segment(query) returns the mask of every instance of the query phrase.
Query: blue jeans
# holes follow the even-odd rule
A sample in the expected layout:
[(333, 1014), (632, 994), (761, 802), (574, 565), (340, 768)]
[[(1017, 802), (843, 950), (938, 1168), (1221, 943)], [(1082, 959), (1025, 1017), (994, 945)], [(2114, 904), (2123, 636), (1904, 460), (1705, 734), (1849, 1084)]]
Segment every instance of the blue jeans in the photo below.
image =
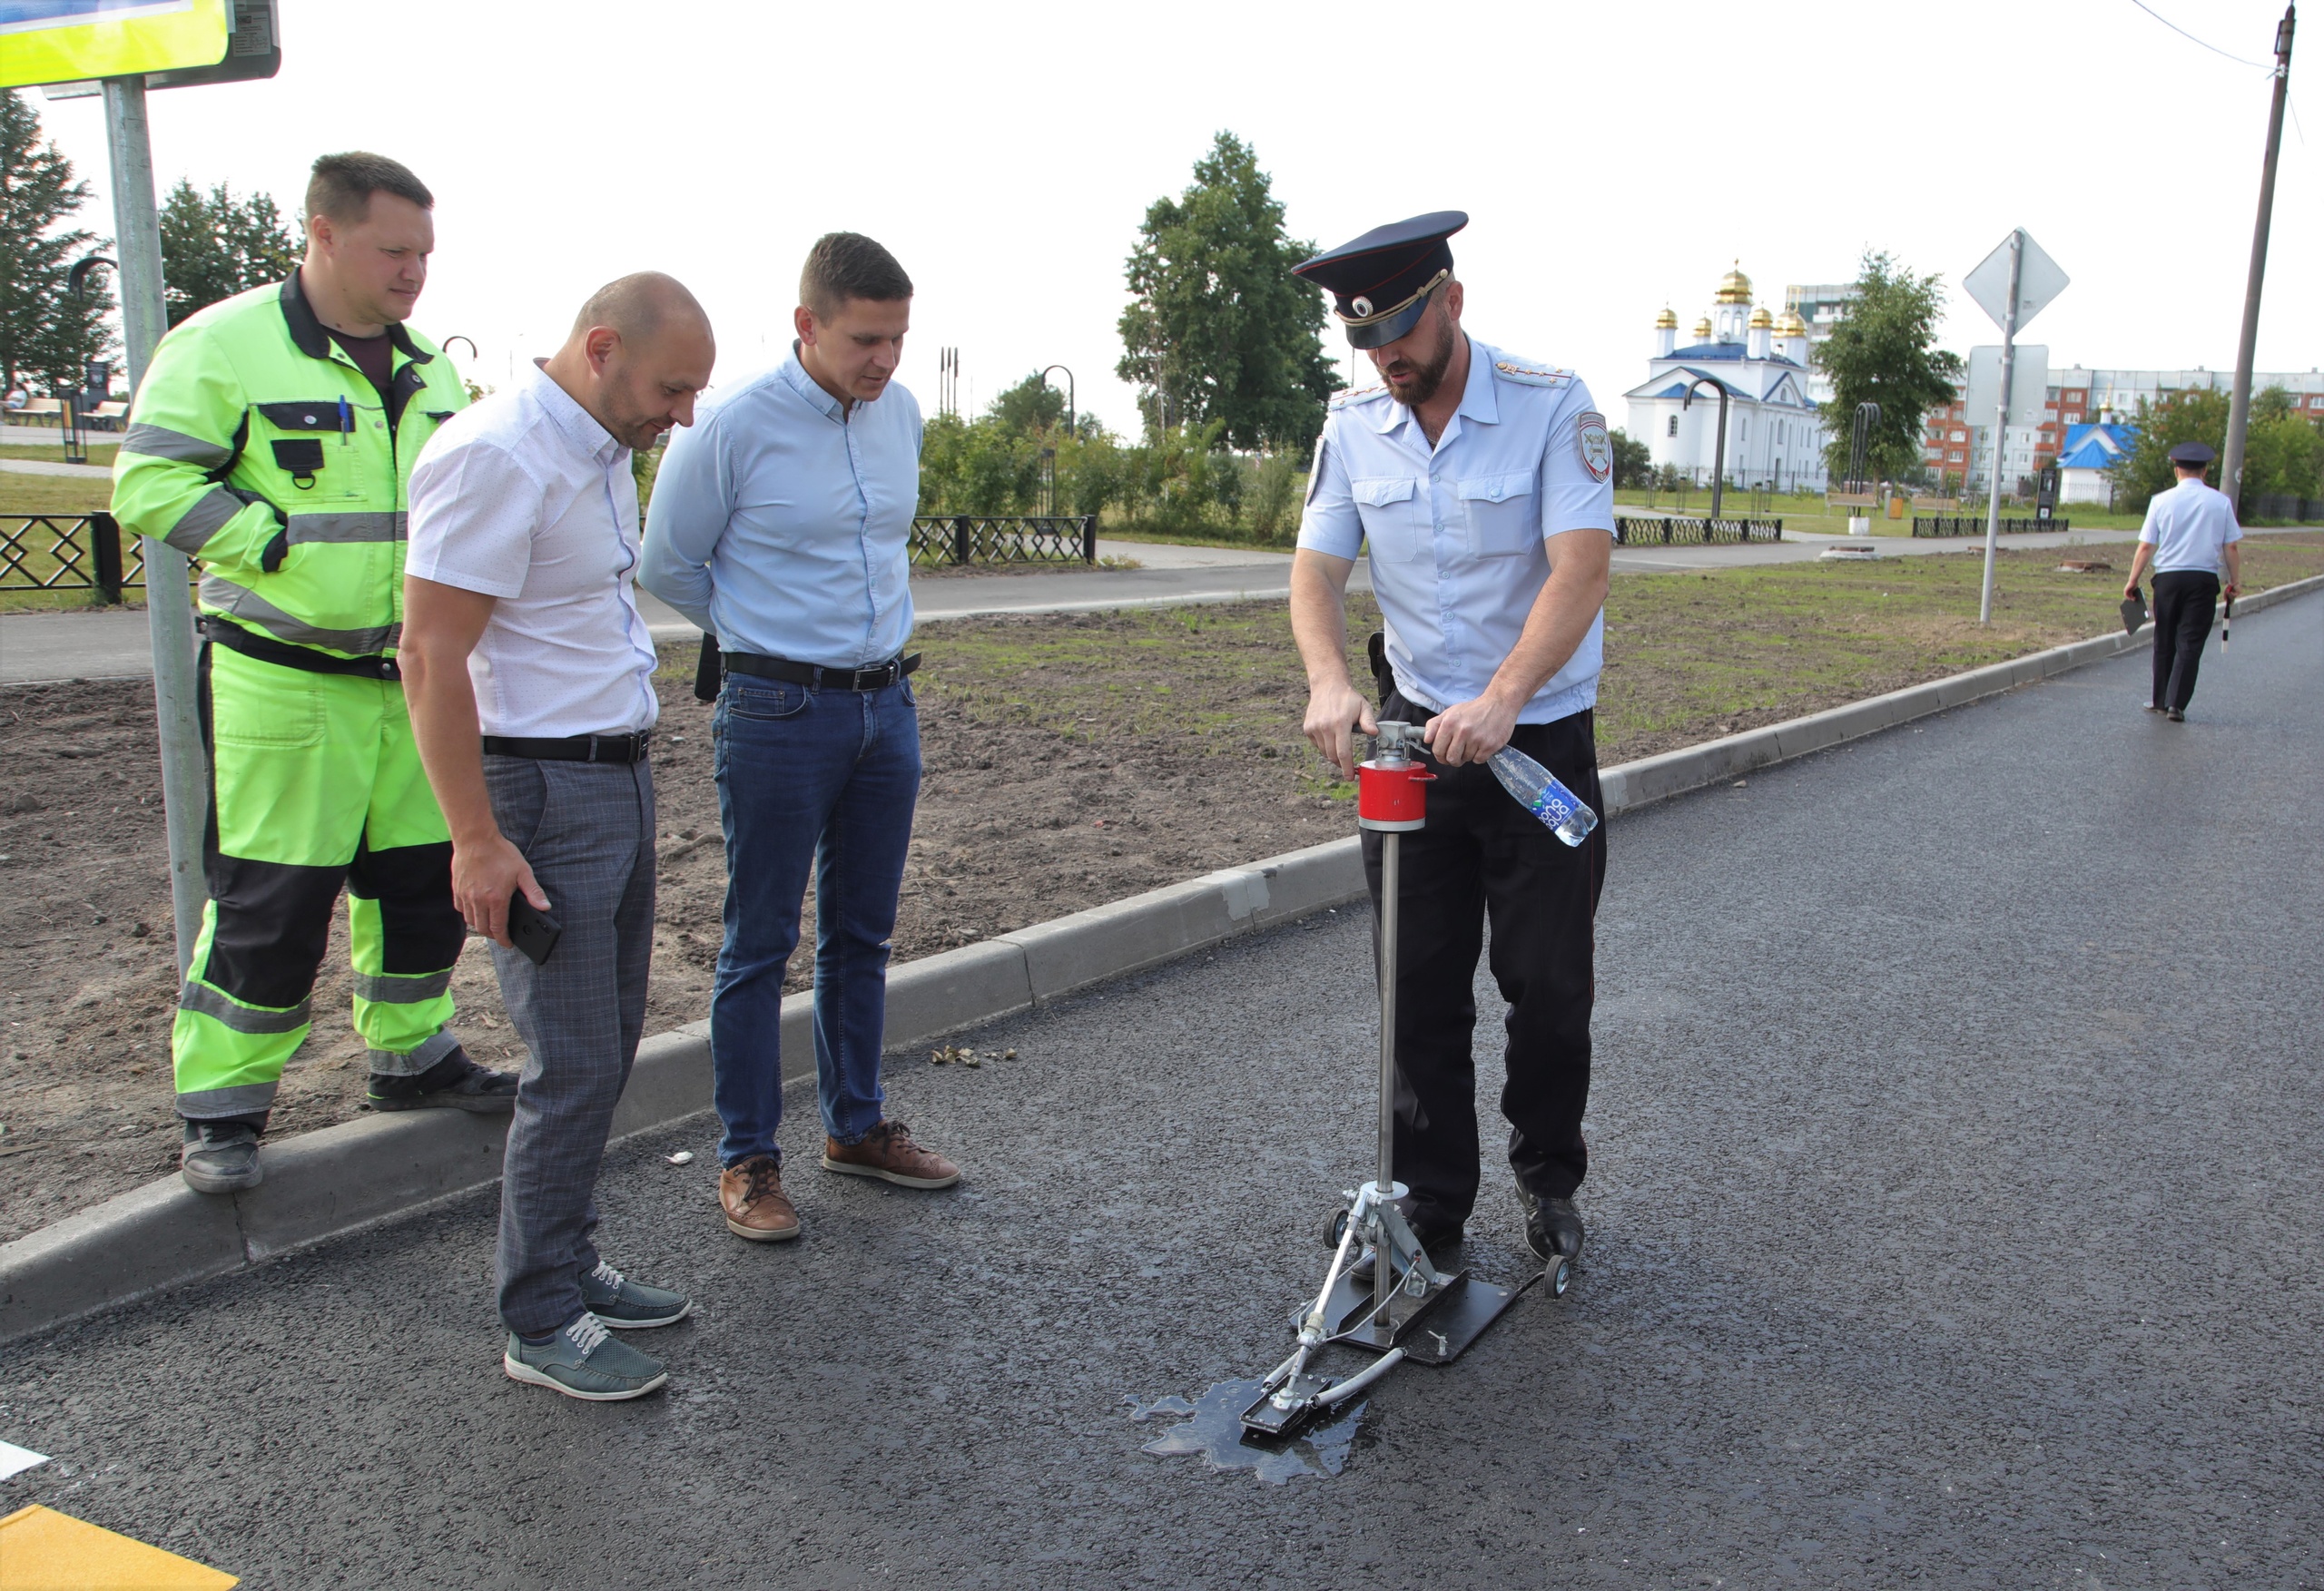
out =
[(921, 769), (916, 708), (909, 682), (872, 692), (820, 689), (741, 673), (728, 674), (714, 714), (714, 765), (730, 877), (711, 1016), (714, 1099), (725, 1130), (718, 1154), (723, 1166), (778, 1151), (775, 1139), (782, 1115), (781, 1010), (785, 967), (796, 946), (809, 862), (814, 862), (818, 908), (813, 1028), (822, 1115), (825, 1134), (843, 1144), (859, 1143), (881, 1119), (885, 976)]

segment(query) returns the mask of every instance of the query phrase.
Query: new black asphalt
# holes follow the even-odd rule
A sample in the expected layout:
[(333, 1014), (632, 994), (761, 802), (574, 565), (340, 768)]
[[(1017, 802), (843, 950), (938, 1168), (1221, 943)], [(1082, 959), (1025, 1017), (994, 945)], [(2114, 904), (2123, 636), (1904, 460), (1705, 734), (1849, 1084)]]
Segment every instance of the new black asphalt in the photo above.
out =
[[(667, 1393), (634, 1405), (583, 1406), (501, 1378), (487, 1276), (495, 1206), (487, 1196), (5, 1350), (0, 1435), (56, 1458), (0, 1488), (0, 1511), (39, 1501), (234, 1571), (251, 1586), (2297, 1586), (2324, 1579), (2324, 1100), (2317, 780), (2324, 769), (2324, 596), (2240, 623), (2182, 727), (2145, 715), (2142, 653), (1617, 820), (1603, 916), (1588, 1259), (1566, 1300), (1529, 1296), (1458, 1365), (1397, 1370), (1373, 1399), (1343, 1472), (1275, 1484), (1145, 1452), (1128, 1404), (1260, 1372), (1287, 1350), (1286, 1318), (1324, 1262), (1315, 1234), (1372, 1144), (1370, 962), (1364, 914), (1342, 911), (974, 1034), (966, 1043), (1019, 1055), (971, 1069), (891, 1058), (891, 1111), (970, 1167), (960, 1190), (920, 1195), (814, 1170), (808, 1100), (786, 1129), (806, 1238), (768, 1249), (729, 1238), (714, 1212), (707, 1117), (615, 1152), (602, 1179), (606, 1251), (635, 1273), (694, 1288), (698, 1318), (636, 1339), (672, 1360)], [(1493, 1166), (1467, 1259), (1502, 1278), (1522, 1269), (1506, 1170)]]

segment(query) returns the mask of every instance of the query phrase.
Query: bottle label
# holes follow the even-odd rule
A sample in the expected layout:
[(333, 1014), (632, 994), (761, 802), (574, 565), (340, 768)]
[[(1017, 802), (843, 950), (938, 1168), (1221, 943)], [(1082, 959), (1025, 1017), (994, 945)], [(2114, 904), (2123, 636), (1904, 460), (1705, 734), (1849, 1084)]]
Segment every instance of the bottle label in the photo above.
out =
[(1574, 813), (1576, 803), (1562, 783), (1551, 776), (1549, 782), (1535, 797), (1529, 806), (1531, 813), (1546, 825), (1554, 828), (1569, 820)]

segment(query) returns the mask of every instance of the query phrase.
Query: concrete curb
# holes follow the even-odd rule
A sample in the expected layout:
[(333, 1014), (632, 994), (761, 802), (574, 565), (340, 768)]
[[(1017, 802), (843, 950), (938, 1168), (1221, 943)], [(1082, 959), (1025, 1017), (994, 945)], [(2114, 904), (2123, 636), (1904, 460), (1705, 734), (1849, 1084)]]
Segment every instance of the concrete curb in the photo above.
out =
[[(170, 1288), (235, 1271), (490, 1184), (499, 1176), (506, 1119), (432, 1112), (367, 1117), (270, 1144), (265, 1184), (232, 1199), (195, 1195), (173, 1176), (133, 1191), (0, 1247), (0, 1342)], [(1088, 909), (892, 968), (887, 992), (887, 1039), (899, 1048), (1000, 1017), (1243, 935), (1364, 897), (1360, 842), (1353, 836)], [(2090, 640), (1608, 770), (1600, 776), (1608, 813), (1617, 814), (2125, 653), (2142, 643), (2151, 628)], [(709, 1108), (712, 1078), (706, 1021), (645, 1039), (613, 1126), (616, 1139), (662, 1128)], [(787, 997), (781, 1020), (786, 1083), (813, 1075), (811, 995)], [(2247, 615), (2324, 586), (2321, 575), (2242, 599)]]

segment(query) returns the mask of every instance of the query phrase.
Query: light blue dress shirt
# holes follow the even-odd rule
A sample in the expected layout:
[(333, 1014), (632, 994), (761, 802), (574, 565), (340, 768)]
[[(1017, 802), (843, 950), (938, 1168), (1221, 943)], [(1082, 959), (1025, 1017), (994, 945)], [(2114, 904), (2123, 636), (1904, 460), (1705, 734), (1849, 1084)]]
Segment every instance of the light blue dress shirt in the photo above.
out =
[[(1515, 645), (1551, 570), (1544, 538), (1578, 528), (1612, 532), (1611, 447), (1604, 422), (1580, 378), (1508, 355), (1472, 338), (1470, 371), (1461, 403), (1433, 448), (1412, 410), (1378, 387), (1334, 398), (1319, 442), (1297, 545), (1350, 560), (1368, 543), (1373, 586), (1385, 622), (1387, 653), (1401, 694), (1435, 711), (1480, 696)], [(1602, 609), (1571, 657), (1519, 712), (1520, 723), (1549, 722), (1594, 705), (1602, 662)]]
[(892, 380), (880, 398), (844, 408), (802, 368), (795, 349), (789, 360), (704, 403), (694, 427), (674, 433), (654, 484), (638, 583), (717, 638), (722, 649), (845, 669), (884, 662), (901, 653), (912, 630), (913, 608), (909, 588), (909, 537), (918, 496), (922, 421), (913, 395)]

